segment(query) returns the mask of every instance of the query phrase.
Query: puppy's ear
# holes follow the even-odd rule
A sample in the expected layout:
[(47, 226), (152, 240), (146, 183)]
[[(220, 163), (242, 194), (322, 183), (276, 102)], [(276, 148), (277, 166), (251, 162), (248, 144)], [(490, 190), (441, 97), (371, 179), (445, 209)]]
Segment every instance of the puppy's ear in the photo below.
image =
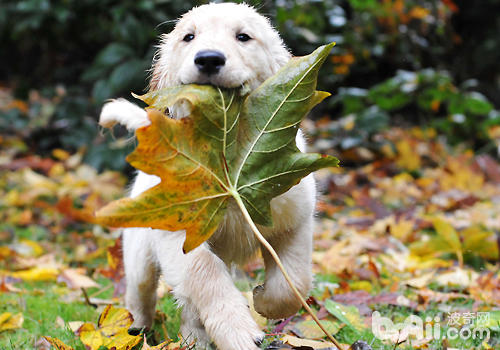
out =
[[(267, 46), (267, 50), (269, 54), (270, 65), (273, 73), (274, 74), (291, 59), (292, 55), (284, 43), (277, 30), (273, 26), (269, 19), (262, 16), (260, 20), (261, 21), (260, 30), (260, 34), (263, 43)], [(267, 30), (263, 30), (264, 27)]]
[(163, 87), (163, 82), (167, 74), (166, 67), (164, 63), (166, 58), (165, 55), (165, 50), (162, 49), (167, 45), (168, 34), (162, 34), (160, 38), (160, 43), (157, 47), (157, 51), (155, 53), (153, 60), (152, 66), (150, 70), (151, 74), (150, 75), (150, 80), (148, 88), (149, 91), (153, 90), (157, 90)]
[(161, 79), (162, 74), (160, 70), (161, 68), (161, 64), (160, 66), (159, 61), (154, 61), (151, 68), (151, 74), (148, 89), (150, 91), (158, 90)]
[(272, 28), (273, 32), (268, 33), (269, 37), (268, 42), (270, 46), (268, 51), (271, 53), (270, 57), (272, 61), (272, 65), (273, 73), (274, 74), (292, 58), (292, 56), (290, 52), (279, 35), (278, 32), (273, 29)]

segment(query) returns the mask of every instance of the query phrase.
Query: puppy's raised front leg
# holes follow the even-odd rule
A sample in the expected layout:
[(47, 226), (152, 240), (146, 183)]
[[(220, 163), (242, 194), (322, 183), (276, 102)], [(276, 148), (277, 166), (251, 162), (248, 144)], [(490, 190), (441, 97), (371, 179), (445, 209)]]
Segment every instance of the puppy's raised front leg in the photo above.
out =
[(149, 125), (150, 123), (145, 110), (124, 99), (118, 99), (107, 103), (104, 105), (100, 115), (99, 124), (104, 127), (109, 128), (118, 123), (125, 126), (128, 130), (133, 131), (143, 126)]
[[(173, 286), (174, 293), (180, 304), (196, 309), (196, 313), (190, 310), (188, 317), (192, 317), (197, 314), (207, 333), (214, 342), (219, 350), (258, 350), (256, 344), (263, 338), (263, 334), (252, 317), (246, 301), (242, 294), (234, 285), (228, 270), (222, 260), (209, 250), (205, 243), (187, 254), (182, 254), (182, 246), (184, 239), (184, 233), (167, 233), (164, 239), (158, 240), (157, 250), (163, 273), (168, 284)], [(188, 329), (190, 323), (194, 325), (193, 320), (183, 320), (184, 324), (182, 328), (184, 338), (198, 333), (196, 329)]]
[[(308, 293), (311, 287), (312, 279), (311, 265), (313, 222), (313, 216), (311, 215), (297, 227), (288, 231), (281, 236), (269, 239), (269, 242), (276, 251), (293, 282), (304, 298)], [(264, 247), (261, 247), (262, 253), (264, 258), (266, 273), (266, 277), (264, 285), (257, 286), (253, 291), (254, 303), (256, 311), (267, 318), (274, 319), (278, 319), (288, 317), (296, 313), (300, 309), (301, 304), (297, 299), (272, 257)]]
[(159, 274), (158, 266), (151, 245), (149, 238), (152, 230), (145, 228), (132, 228), (123, 230), (123, 249), (124, 265), (126, 280), (126, 286), (125, 303), (127, 308), (133, 315), (134, 321), (128, 332), (133, 335), (139, 334), (142, 328), (147, 329), (151, 327), (154, 318), (156, 301), (156, 293)]

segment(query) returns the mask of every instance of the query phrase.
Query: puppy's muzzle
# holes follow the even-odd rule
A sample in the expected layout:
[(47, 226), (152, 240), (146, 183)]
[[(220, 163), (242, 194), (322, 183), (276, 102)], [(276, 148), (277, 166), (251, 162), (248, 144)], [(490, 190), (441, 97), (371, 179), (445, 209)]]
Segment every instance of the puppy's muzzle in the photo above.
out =
[(200, 51), (195, 55), (194, 62), (199, 71), (205, 74), (210, 75), (218, 73), (223, 66), (225, 65), (226, 59), (225, 55), (222, 52), (213, 50), (204, 50)]

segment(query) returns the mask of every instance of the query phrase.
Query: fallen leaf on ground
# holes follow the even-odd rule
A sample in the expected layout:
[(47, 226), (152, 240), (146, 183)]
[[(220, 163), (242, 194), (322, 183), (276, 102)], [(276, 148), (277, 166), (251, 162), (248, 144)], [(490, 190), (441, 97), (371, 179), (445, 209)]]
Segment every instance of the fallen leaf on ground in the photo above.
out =
[(85, 288), (100, 287), (97, 283), (89, 277), (85, 275), (85, 269), (80, 268), (76, 269), (66, 269), (61, 272), (57, 278), (57, 282), (63, 282), (71, 289), (78, 289)]
[(479, 276), (478, 273), (471, 269), (465, 269), (458, 267), (455, 268), (439, 275), (440, 276), (435, 277), (435, 281), (439, 284), (443, 286), (459, 286), (464, 288), (468, 288), (477, 284), (476, 281)]
[(464, 265), (463, 264), (462, 245), (458, 234), (452, 225), (440, 218), (433, 218), (432, 222), (437, 233), (439, 237), (441, 237), (448, 246), (451, 251), (457, 255), (459, 262), (460, 266)]
[(340, 321), (346, 324), (347, 326), (356, 331), (362, 331), (365, 327), (363, 318), (359, 313), (358, 309), (354, 306), (348, 306), (335, 302), (329, 299), (325, 301), (325, 307), (329, 313), (336, 317)]
[(267, 326), (267, 319), (261, 315), (255, 310), (254, 305), (253, 299), (253, 295), (252, 291), (248, 291), (243, 293), (250, 309), (251, 315), (254, 320), (262, 329)]
[(125, 308), (117, 308), (109, 304), (99, 317), (97, 328), (91, 323), (84, 323), (77, 331), (81, 341), (91, 350), (97, 350), (103, 346), (117, 350), (128, 350), (132, 348), (141, 341), (141, 336), (132, 336), (128, 334), (128, 329), (133, 322), (132, 316)]
[(107, 248), (107, 261), (108, 263), (106, 267), (98, 269), (99, 273), (113, 281), (114, 290), (113, 297), (117, 297), (125, 292), (125, 276), (123, 262), (123, 256), (122, 239), (118, 238), (113, 246)]
[(0, 314), (0, 332), (21, 328), (24, 321), (24, 318), (22, 313), (13, 314), (9, 312), (4, 312), (6, 313)]
[(439, 292), (428, 289), (421, 289), (416, 292), (422, 304), (426, 305), (430, 302), (442, 303), (450, 300), (461, 299), (470, 299), (471, 297), (467, 294), (452, 292)]
[(23, 239), (18, 242), (14, 244), (11, 245), (10, 248), (19, 254), (28, 257), (37, 257), (43, 254), (44, 250), (44, 248), (37, 242), (31, 240), (25, 239)]
[[(6, 274), (12, 277), (21, 279), (25, 281), (55, 281), (59, 273), (59, 270), (54, 268), (49, 268), (35, 267), (30, 269), (26, 270), (11, 272), (9, 272)], [(2, 275), (2, 271), (0, 271), (0, 275)]]
[(54, 338), (49, 336), (44, 336), (45, 339), (57, 350), (74, 350), (72, 347), (65, 344), (60, 340), (58, 338)]
[(434, 276), (437, 273), (434, 271), (430, 271), (430, 272), (422, 274), (422, 275), (404, 281), (405, 284), (412, 287), (417, 288), (422, 288), (426, 286), (433, 280)]
[[(321, 339), (327, 337), (314, 320), (306, 320), (300, 322), (296, 324), (293, 328), (294, 333), (304, 338), (311, 339)], [(327, 333), (334, 335), (338, 333), (342, 326), (339, 322), (335, 322), (328, 320), (320, 320), (320, 322), (324, 328), (329, 332)]]
[(288, 344), (294, 347), (310, 347), (314, 349), (337, 349), (337, 348), (333, 343), (327, 342), (318, 341), (306, 339), (302, 339), (294, 336), (289, 335), (285, 335), (280, 339), (284, 342), (282, 343)]
[(75, 334), (77, 331), (84, 323), (83, 321), (82, 321), (69, 321), (71, 322), (67, 322), (67, 324), (70, 330), (72, 330)]

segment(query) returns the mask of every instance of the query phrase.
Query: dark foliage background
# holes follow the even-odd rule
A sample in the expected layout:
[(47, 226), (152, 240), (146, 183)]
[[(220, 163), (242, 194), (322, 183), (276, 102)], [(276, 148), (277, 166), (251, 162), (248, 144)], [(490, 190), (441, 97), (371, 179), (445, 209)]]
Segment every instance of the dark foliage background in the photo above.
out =
[[(500, 36), (500, 0), (469, 1), (465, 0), (326, 0), (249, 1), (271, 18), (294, 54), (302, 55), (327, 42), (336, 41), (337, 45), (321, 75), (320, 88), (332, 92), (335, 96), (316, 111), (313, 117), (332, 120), (330, 129), (333, 152), (343, 152), (360, 145), (376, 151), (379, 146), (374, 135), (391, 125), (417, 125), (434, 128), (452, 143), (464, 143), (478, 151), (494, 153), (498, 143), (500, 118), (497, 109), (500, 103)], [(2, 0), (0, 7), (0, 84), (1, 90), (0, 129), (2, 134), (22, 136), (30, 149), (25, 152), (47, 153), (57, 147), (73, 151), (84, 148), (86, 161), (97, 168), (122, 169), (125, 165), (123, 157), (133, 145), (126, 145), (122, 138), (111, 135), (99, 135), (96, 120), (101, 106), (106, 99), (130, 95), (131, 91), (141, 93), (147, 85), (147, 75), (159, 34), (170, 31), (179, 15), (203, 1), (141, 0)]]

